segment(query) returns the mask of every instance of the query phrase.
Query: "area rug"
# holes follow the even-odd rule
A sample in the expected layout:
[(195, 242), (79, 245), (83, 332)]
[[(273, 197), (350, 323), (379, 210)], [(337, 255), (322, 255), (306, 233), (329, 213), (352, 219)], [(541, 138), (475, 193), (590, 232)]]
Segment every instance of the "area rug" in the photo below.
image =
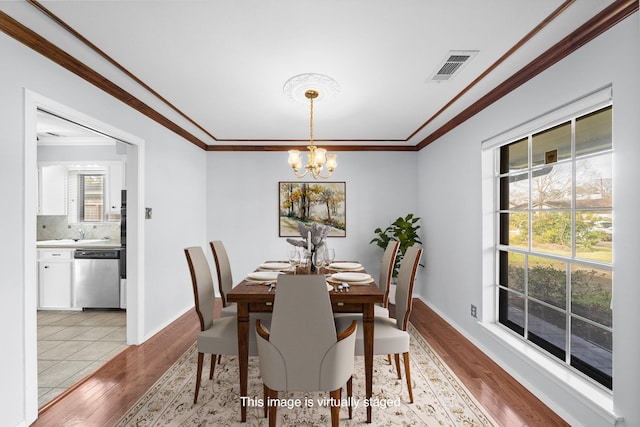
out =
[[(497, 425), (411, 324), (408, 329), (412, 337), (410, 353), (414, 400), (413, 404), (409, 403), (406, 380), (397, 378), (394, 366), (388, 364), (386, 356), (374, 356), (374, 386), (372, 399), (365, 402), (364, 385), (364, 359), (357, 356), (353, 381), (353, 419), (349, 420), (347, 408), (343, 407), (340, 413), (340, 424), (344, 426), (493, 426)], [(240, 423), (240, 407), (238, 362), (236, 357), (223, 357), (221, 364), (216, 365), (214, 379), (209, 381), (209, 356), (205, 360), (202, 383), (197, 404), (193, 404), (196, 370), (197, 351), (194, 344), (145, 394), (119, 421), (115, 426), (248, 426), (265, 426), (269, 423), (263, 416), (263, 388), (259, 373), (258, 358), (250, 357), (248, 387), (249, 394), (246, 423)], [(278, 426), (330, 426), (330, 410), (327, 405), (328, 393), (280, 393), (279, 402), (283, 405), (278, 408)], [(371, 404), (373, 415), (372, 424), (366, 424), (366, 403)]]

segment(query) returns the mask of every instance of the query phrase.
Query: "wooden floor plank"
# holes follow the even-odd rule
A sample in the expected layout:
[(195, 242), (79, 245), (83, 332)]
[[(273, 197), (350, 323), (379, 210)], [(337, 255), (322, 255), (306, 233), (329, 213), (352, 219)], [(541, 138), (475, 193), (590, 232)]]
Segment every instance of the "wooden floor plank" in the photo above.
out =
[[(32, 426), (112, 426), (146, 391), (195, 341), (199, 328), (199, 322), (194, 310), (190, 310), (142, 345), (129, 347), (104, 366), (55, 400), (41, 409), (38, 420)], [(533, 426), (569, 426), (564, 421), (516, 381), (420, 300), (415, 299), (411, 318), (411, 322), (500, 426), (528, 425)], [(218, 316), (220, 304), (219, 299), (213, 312)]]

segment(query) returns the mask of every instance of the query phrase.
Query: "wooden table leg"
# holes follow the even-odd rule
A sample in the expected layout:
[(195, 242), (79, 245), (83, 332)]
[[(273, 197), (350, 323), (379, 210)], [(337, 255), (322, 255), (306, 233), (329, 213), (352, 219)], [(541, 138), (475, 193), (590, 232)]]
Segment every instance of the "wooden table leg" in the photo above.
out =
[[(372, 394), (373, 366), (373, 355), (374, 333), (374, 308), (373, 304), (365, 304), (363, 308), (363, 324), (364, 346), (365, 372), (366, 395), (367, 401), (370, 401)], [(367, 407), (367, 423), (372, 423), (372, 408), (369, 404)]]
[(238, 349), (239, 371), (241, 406), (241, 421), (246, 423), (246, 399), (242, 399), (242, 397), (248, 397), (247, 391), (248, 383), (248, 365), (249, 329), (250, 331), (248, 305), (247, 303), (237, 303), (237, 317)]

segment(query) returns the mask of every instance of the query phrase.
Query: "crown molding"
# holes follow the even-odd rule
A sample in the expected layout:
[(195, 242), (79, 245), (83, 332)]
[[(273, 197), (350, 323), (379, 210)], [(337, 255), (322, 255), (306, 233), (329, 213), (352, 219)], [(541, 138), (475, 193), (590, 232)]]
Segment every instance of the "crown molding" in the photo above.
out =
[[(416, 145), (330, 145), (332, 151), (419, 151), (509, 93), (634, 13), (639, 10), (639, 2), (635, 0), (617, 0), (609, 6), (513, 75), (477, 101), (423, 139)], [(298, 146), (286, 145), (208, 144), (100, 74), (0, 10), (0, 30), (11, 37), (73, 73), (202, 149), (206, 151), (285, 151)], [(27, 0), (30, 4), (42, 11), (51, 19), (60, 25), (155, 96), (214, 140), (218, 140), (147, 85), (83, 37), (35, 0)], [(473, 82), (405, 140), (396, 142), (405, 143), (445, 110), (481, 79), (509, 56), (544, 26), (576, 0), (568, 0)], [(357, 142), (343, 140), (339, 141), (328, 142)], [(234, 142), (252, 142), (237, 140)]]
[(639, 0), (617, 0), (602, 11), (514, 74), (506, 80), (421, 141), (417, 146), (417, 150), (419, 151), (480, 112), (561, 60), (639, 10)]
[[(241, 152), (242, 151), (255, 151), (268, 152), (279, 151), (277, 152), (287, 151), (293, 149), (301, 149), (301, 145), (209, 145), (206, 150), (214, 152), (231, 151)], [(372, 152), (377, 151), (383, 151), (387, 152), (394, 151), (404, 151), (413, 152), (418, 151), (416, 146), (412, 145), (327, 145), (323, 145), (323, 147), (332, 152), (343, 151), (368, 151)]]

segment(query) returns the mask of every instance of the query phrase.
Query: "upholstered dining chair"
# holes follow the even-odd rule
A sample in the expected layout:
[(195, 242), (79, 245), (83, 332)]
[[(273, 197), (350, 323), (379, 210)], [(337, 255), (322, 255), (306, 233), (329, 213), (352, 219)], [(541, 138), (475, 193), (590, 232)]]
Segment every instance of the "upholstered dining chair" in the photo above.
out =
[[(389, 310), (389, 294), (391, 285), (391, 281), (395, 266), (395, 262), (397, 255), (400, 242), (395, 240), (390, 240), (388, 243), (383, 255), (381, 263), (378, 285), (384, 294), (384, 299), (382, 305), (374, 305), (374, 316), (386, 318), (390, 317)], [(390, 353), (387, 357), (389, 364), (392, 364)]]
[[(228, 302), (227, 297), (228, 292), (233, 288), (233, 281), (230, 263), (228, 255), (222, 241), (217, 240), (210, 242), (210, 246), (214, 259), (216, 267), (218, 283), (218, 287), (223, 305), (220, 312), (221, 317), (237, 317), (237, 304)], [(258, 313), (252, 312), (250, 316), (251, 325), (255, 324), (255, 319), (261, 319), (269, 321), (271, 317), (271, 312)]]
[[(379, 279), (377, 284), (384, 294), (384, 299), (382, 305), (374, 304), (374, 316), (389, 317), (389, 312), (388, 308), (389, 300), (389, 291), (394, 267), (399, 245), (399, 242), (394, 240), (390, 240), (385, 250), (381, 261)], [(343, 317), (352, 318), (350, 319), (362, 318), (362, 314), (348, 313), (335, 313), (334, 318)]]
[(389, 300), (389, 293), (393, 271), (400, 242), (394, 240), (390, 240), (384, 252), (381, 263), (378, 287), (384, 292), (384, 300), (382, 306), (378, 305), (374, 306), (376, 316), (389, 317), (389, 312), (388, 308)]
[[(412, 294), (415, 277), (423, 249), (416, 246), (410, 246), (407, 250), (401, 262), (396, 289), (395, 319), (378, 316), (374, 317), (374, 346), (373, 351), (374, 355), (387, 355), (394, 354), (396, 365), (397, 377), (401, 378), (399, 354), (403, 354), (406, 381), (409, 394), (410, 402), (413, 403), (413, 394), (410, 373), (409, 353), (410, 337), (407, 328), (412, 307)], [(355, 351), (356, 355), (364, 355), (364, 339), (360, 320), (358, 320), (359, 325), (357, 329)], [(336, 326), (339, 330), (347, 325), (352, 319), (345, 317), (336, 318)]]
[[(237, 319), (235, 317), (213, 318), (213, 312), (215, 297), (211, 272), (204, 251), (200, 246), (184, 248), (191, 276), (195, 303), (195, 310), (199, 318), (201, 330), (197, 338), (198, 355), (197, 366), (197, 373), (194, 398), (194, 403), (197, 403), (201, 380), (202, 368), (204, 360), (204, 354), (211, 354), (210, 380), (213, 377), (217, 355), (238, 355)], [(257, 357), (257, 345), (254, 331), (251, 332), (249, 343), (249, 354)]]
[(221, 316), (224, 317), (237, 316), (237, 309), (236, 305), (227, 301), (227, 293), (233, 288), (233, 281), (231, 268), (229, 258), (223, 242), (219, 240), (210, 241), (210, 247), (215, 261), (218, 283), (218, 288), (222, 302)]
[[(351, 397), (351, 379), (354, 367), (354, 351), (356, 322), (354, 321), (342, 332), (336, 333), (331, 304), (324, 275), (280, 275), (277, 282), (270, 330), (264, 327), (258, 319), (256, 323), (257, 339), (261, 373), (267, 399), (276, 399), (279, 391), (305, 392), (316, 391), (329, 391), (332, 398), (340, 402), (342, 386), (347, 384), (348, 397)], [(276, 426), (277, 406), (273, 405), (268, 407), (269, 426)], [(331, 406), (331, 426), (338, 426), (340, 406)], [(348, 414), (351, 418), (351, 406)]]

